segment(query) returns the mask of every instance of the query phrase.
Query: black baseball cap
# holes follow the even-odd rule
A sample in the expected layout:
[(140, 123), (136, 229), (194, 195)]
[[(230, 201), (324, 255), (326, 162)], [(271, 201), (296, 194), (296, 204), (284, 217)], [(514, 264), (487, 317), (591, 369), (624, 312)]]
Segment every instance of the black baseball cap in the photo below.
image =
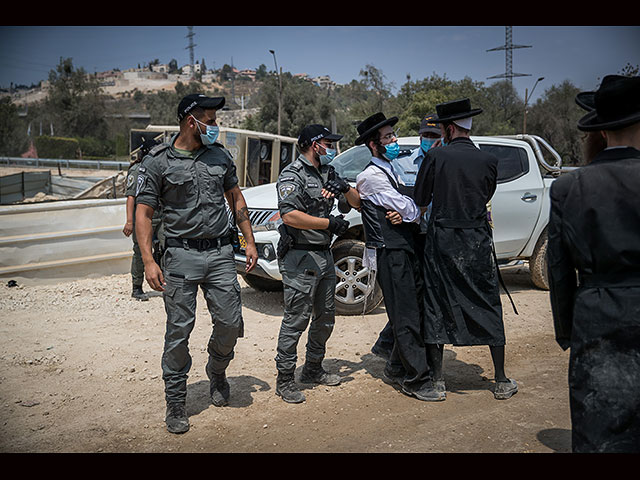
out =
[(440, 129), (438, 124), (433, 122), (435, 115), (433, 114), (429, 114), (422, 119), (419, 130), (418, 134), (427, 133), (434, 133), (440, 135)]
[(200, 107), (204, 109), (221, 109), (225, 103), (225, 97), (207, 97), (202, 94), (191, 94), (184, 97), (180, 102), (178, 106), (178, 120), (180, 121), (196, 107)]
[(327, 127), (317, 124), (312, 124), (303, 128), (298, 138), (298, 142), (299, 146), (304, 148), (313, 142), (324, 138), (325, 139), (333, 142), (341, 139), (343, 135), (336, 134), (332, 133)]

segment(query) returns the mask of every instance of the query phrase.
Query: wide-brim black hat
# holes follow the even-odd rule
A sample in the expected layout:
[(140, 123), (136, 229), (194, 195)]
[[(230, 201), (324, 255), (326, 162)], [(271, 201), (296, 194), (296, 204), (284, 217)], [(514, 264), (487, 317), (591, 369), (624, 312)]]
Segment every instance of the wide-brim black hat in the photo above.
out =
[[(640, 77), (629, 77), (618, 75), (609, 75), (604, 77), (599, 88), (595, 92), (593, 96), (593, 103), (594, 109), (588, 113), (578, 121), (578, 129), (583, 131), (612, 130), (620, 129), (640, 121)], [(584, 95), (581, 100), (584, 101), (588, 96)]]
[(462, 99), (456, 100), (436, 105), (437, 116), (430, 121), (434, 123), (443, 123), (474, 116), (483, 112), (481, 108), (473, 109), (472, 110), (470, 101), (467, 97)]
[(595, 92), (590, 91), (588, 92), (581, 92), (576, 95), (575, 102), (582, 108), (587, 111), (591, 111), (595, 109), (595, 99), (594, 101)]
[(355, 141), (356, 146), (357, 145), (363, 144), (365, 139), (375, 131), (387, 125), (394, 126), (398, 121), (398, 117), (394, 116), (387, 119), (382, 112), (378, 112), (365, 119), (356, 127), (359, 134)]

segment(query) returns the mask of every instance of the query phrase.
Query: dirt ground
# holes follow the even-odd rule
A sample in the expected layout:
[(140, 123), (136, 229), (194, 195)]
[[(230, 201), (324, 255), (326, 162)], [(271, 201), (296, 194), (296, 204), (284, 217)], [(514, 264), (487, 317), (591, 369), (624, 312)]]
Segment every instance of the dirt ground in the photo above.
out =
[[(165, 407), (160, 363), (165, 319), (162, 297), (158, 294), (145, 303), (130, 298), (130, 275), (118, 275), (46, 286), (0, 286), (0, 453), (94, 453), (98, 452), (331, 453), (477, 453), (570, 452), (570, 421), (567, 380), (568, 353), (555, 344), (548, 293), (532, 287), (526, 265), (504, 270), (505, 279), (520, 312), (516, 317), (506, 296), (502, 295), (507, 342), (507, 374), (518, 382), (520, 392), (506, 402), (493, 399), (493, 370), (488, 347), (445, 347), (446, 402), (426, 403), (404, 395), (382, 380), (384, 361), (370, 353), (370, 348), (387, 320), (384, 305), (368, 316), (338, 316), (324, 363), (326, 369), (342, 376), (341, 386), (304, 386), (305, 404), (287, 404), (275, 395), (275, 349), (283, 307), (282, 293), (257, 292), (241, 281), (245, 329), (227, 373), (231, 387), (230, 405), (218, 409), (210, 403), (205, 368), (211, 321), (200, 293), (196, 323), (190, 342), (193, 365), (189, 376), (187, 409), (192, 429), (181, 436), (168, 433), (164, 424)], [(305, 333), (299, 344), (299, 366), (304, 360)]]

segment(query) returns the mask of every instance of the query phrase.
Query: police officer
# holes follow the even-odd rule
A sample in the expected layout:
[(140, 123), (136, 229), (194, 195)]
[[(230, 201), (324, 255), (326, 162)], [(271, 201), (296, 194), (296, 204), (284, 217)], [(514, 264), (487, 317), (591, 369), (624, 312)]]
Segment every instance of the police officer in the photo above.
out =
[[(187, 375), (191, 365), (187, 339), (195, 324), (197, 287), (202, 288), (213, 322), (213, 330), (208, 345), (209, 357), (206, 372), (210, 380), (211, 401), (216, 406), (227, 405), (229, 397), (229, 386), (224, 373), (233, 356), (237, 338), (244, 335), (240, 293), (230, 232), (230, 224), (224, 201), (235, 211), (236, 221), (247, 242), (247, 272), (254, 268), (257, 260), (257, 253), (244, 198), (237, 184), (236, 169), (230, 154), (217, 140), (216, 111), (224, 106), (224, 97), (211, 98), (193, 93), (183, 98), (178, 107), (179, 133), (168, 142), (154, 147), (140, 168), (137, 197), (137, 217), (136, 228), (148, 283), (154, 290), (163, 291), (167, 321), (162, 366), (167, 406), (166, 418), (167, 428), (171, 433), (184, 433), (190, 428), (185, 408)], [(151, 221), (154, 211), (162, 206), (166, 246), (162, 270), (151, 255)]]
[(310, 323), (306, 348), (306, 358), (301, 377), (302, 382), (337, 386), (341, 381), (338, 375), (327, 373), (322, 366), (327, 341), (332, 332), (335, 318), (335, 305), (334, 300), (336, 280), (334, 262), (330, 247), (333, 234), (339, 236), (348, 230), (349, 223), (340, 216), (330, 215), (336, 193), (344, 195), (350, 205), (357, 207), (359, 203), (358, 193), (336, 174), (334, 169), (328, 164), (336, 154), (334, 143), (341, 139), (342, 135), (333, 134), (324, 126), (315, 124), (304, 127), (297, 140), (301, 155), (282, 171), (277, 182), (278, 206), (283, 223), (280, 228), (281, 240), (278, 250), (279, 268), (282, 275), (284, 288), (284, 314), (279, 334), (275, 359), (277, 371), (276, 394), (288, 403), (301, 403), (306, 399), (295, 383), (294, 374), (297, 358), (297, 346), (300, 337)]
[[(144, 266), (134, 227), (135, 223), (135, 197), (137, 185), (138, 171), (143, 159), (154, 145), (155, 142), (144, 140), (138, 151), (133, 158), (128, 170), (127, 174), (125, 194), (127, 196), (126, 205), (126, 222), (123, 228), (124, 235), (128, 237), (131, 236), (133, 243), (133, 252), (131, 264), (132, 287), (132, 298), (142, 301), (148, 301), (148, 296), (143, 290), (142, 286), (144, 279)], [(154, 254), (160, 251), (164, 243), (161, 216), (162, 211), (159, 209), (154, 212), (152, 221), (153, 245)]]

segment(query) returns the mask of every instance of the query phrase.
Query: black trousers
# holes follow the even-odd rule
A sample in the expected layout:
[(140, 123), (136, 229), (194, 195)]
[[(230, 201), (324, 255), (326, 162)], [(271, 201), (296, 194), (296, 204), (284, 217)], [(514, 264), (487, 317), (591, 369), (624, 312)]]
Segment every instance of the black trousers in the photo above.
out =
[(405, 371), (405, 377), (404, 382), (407, 387), (418, 388), (430, 379), (430, 371), (427, 359), (426, 346), (424, 342), (424, 281), (422, 275), (420, 263), (416, 255), (406, 250), (380, 248), (377, 252), (377, 275), (383, 294), (388, 317), (392, 327), (394, 338), (394, 348), (388, 364), (392, 369), (399, 360)]

